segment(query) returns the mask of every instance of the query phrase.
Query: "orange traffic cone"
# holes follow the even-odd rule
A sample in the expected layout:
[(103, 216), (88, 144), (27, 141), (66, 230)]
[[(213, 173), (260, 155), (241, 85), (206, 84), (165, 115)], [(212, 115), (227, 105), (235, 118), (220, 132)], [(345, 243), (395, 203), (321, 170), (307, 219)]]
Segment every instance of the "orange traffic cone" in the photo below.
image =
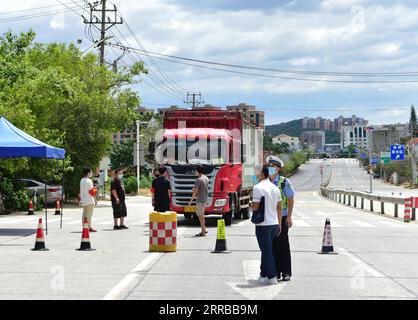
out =
[(29, 206), (27, 215), (34, 215), (34, 211), (32, 197), (29, 202)]
[(57, 198), (55, 209), (55, 215), (61, 215), (61, 209), (60, 202)]
[(332, 237), (330, 220), (331, 219), (327, 218), (325, 224), (324, 231), (322, 248), (321, 252), (317, 252), (320, 254), (339, 254), (335, 252), (334, 251), (333, 246), (333, 242)]
[(45, 245), (44, 237), (43, 232), (42, 218), (39, 218), (38, 226), (37, 231), (35, 245), (36, 246), (32, 249), (30, 250), (34, 251), (46, 251), (50, 250), (46, 248)]
[(75, 250), (82, 251), (91, 251), (96, 250), (91, 248), (90, 240), (89, 235), (89, 231), (88, 222), (87, 218), (85, 218), (83, 223), (83, 227), (81, 243), (80, 248)]

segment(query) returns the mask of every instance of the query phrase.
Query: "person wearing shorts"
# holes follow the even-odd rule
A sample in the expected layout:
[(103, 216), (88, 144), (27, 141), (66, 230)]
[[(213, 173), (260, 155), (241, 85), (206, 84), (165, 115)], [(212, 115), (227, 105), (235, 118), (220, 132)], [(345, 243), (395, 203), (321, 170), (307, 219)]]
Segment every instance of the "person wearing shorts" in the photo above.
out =
[[(111, 199), (113, 211), (114, 223), (114, 230), (127, 229), (129, 228), (124, 225), (124, 219), (127, 215), (127, 210), (125, 200), (125, 189), (122, 180), (123, 175), (122, 170), (118, 169), (115, 172), (115, 176), (111, 184)], [(120, 225), (118, 225), (118, 221), (120, 218)]]
[(208, 233), (207, 232), (205, 226), (205, 207), (208, 200), (208, 187), (209, 181), (208, 177), (203, 174), (203, 168), (201, 165), (197, 165), (195, 170), (198, 177), (196, 179), (191, 200), (189, 202), (189, 207), (194, 199), (196, 199), (196, 214), (199, 220), (201, 227), (201, 232), (195, 235), (199, 237), (204, 236)]
[(96, 232), (96, 230), (92, 228), (92, 218), (94, 206), (97, 205), (97, 201), (95, 197), (96, 195), (96, 190), (93, 183), (91, 179), (92, 175), (92, 169), (86, 166), (83, 170), (84, 177), (80, 180), (80, 195), (79, 193), (80, 204), (83, 208), (82, 225), (84, 224), (84, 219), (87, 218), (89, 231), (92, 232)]

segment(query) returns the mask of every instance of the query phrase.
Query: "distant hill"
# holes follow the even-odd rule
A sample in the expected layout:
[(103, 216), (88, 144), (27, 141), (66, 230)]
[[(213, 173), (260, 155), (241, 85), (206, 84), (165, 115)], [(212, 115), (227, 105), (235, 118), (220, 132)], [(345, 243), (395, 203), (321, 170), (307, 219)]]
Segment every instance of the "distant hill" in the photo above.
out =
[[(302, 119), (298, 119), (294, 120), (288, 122), (265, 126), (266, 134), (272, 137), (276, 136), (280, 134), (286, 134), (292, 136), (299, 137), (303, 131), (316, 131), (313, 129), (302, 129)], [(326, 130), (326, 143), (340, 143), (340, 132), (328, 131)]]

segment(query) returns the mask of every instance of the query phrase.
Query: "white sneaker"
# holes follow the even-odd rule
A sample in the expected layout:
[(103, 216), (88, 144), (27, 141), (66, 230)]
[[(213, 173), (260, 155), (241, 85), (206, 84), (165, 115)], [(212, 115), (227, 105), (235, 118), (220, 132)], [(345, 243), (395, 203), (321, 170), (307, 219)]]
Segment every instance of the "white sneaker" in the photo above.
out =
[(266, 278), (266, 280), (265, 284), (272, 285), (276, 285), (278, 284), (277, 279), (278, 278), (274, 277), (272, 278)]
[(262, 277), (260, 276), (257, 281), (258, 281), (259, 284), (267, 284), (268, 279), (269, 280), (267, 277)]

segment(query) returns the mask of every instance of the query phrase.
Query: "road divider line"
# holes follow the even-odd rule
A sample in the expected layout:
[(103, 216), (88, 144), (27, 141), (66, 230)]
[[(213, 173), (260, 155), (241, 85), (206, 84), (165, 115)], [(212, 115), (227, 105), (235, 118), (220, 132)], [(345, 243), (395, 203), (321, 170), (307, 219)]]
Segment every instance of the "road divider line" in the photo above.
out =
[[(102, 300), (116, 300), (121, 298), (121, 295), (124, 290), (131, 285), (131, 283), (137, 279), (141, 273), (149, 268), (161, 258), (166, 253), (158, 252), (152, 252), (133, 269), (114, 287), (110, 290)], [(177, 229), (177, 238), (181, 237), (185, 231), (185, 229)]]
[(356, 264), (363, 270), (369, 273), (373, 276), (378, 278), (382, 278), (386, 276), (380, 272), (370, 265), (363, 260), (359, 258), (353, 254), (349, 253), (345, 248), (341, 247), (337, 250), (342, 254), (343, 254), (347, 256)]
[(328, 214), (327, 214), (321, 211), (315, 211), (316, 214), (321, 216), (323, 217), (327, 217), (330, 215)]
[(402, 222), (396, 223), (398, 222), (392, 221), (379, 221), (379, 222), (388, 226), (400, 228), (404, 228), (406, 226), (402, 225)]
[(295, 219), (294, 221), (292, 218), (293, 222), (293, 226), (298, 228), (299, 227), (312, 227), (312, 225), (307, 222), (303, 220)]
[(361, 221), (355, 220), (351, 222), (361, 227), (370, 228), (374, 228), (377, 226)]

